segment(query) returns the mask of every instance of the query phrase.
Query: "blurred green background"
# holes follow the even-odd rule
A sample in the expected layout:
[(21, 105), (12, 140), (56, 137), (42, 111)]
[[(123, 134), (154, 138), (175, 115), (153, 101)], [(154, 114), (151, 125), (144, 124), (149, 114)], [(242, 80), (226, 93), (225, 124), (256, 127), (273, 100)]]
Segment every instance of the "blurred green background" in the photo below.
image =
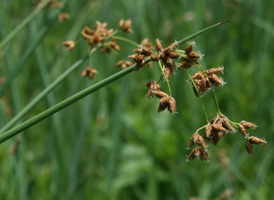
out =
[[(145, 83), (151, 80), (158, 80), (160, 71), (156, 64), (152, 69), (146, 68), (128, 75), (78, 102), (0, 145), (0, 199), (99, 199), (135, 199), (150, 200), (163, 199), (167, 200), (204, 199), (273, 199), (274, 177), (273, 137), (274, 127), (274, 92), (273, 88), (274, 60), (273, 38), (274, 34), (274, 1), (270, 0), (257, 1), (253, 0), (194, 0), (133, 0), (80, 0), (68, 2), (63, 11), (70, 14), (70, 18), (61, 23), (56, 19), (56, 23), (52, 26), (47, 23), (47, 19), (55, 9), (44, 10), (0, 51), (0, 78), (8, 75), (35, 39), (40, 30), (45, 27), (49, 31), (28, 58), (22, 70), (12, 83), (1, 100), (0, 121), (1, 127), (73, 63), (84, 56), (90, 49), (84, 40), (70, 53), (61, 44), (66, 40), (80, 40), (83, 26), (93, 27), (96, 20), (107, 22), (109, 28), (117, 28), (120, 19), (132, 17), (134, 34), (120, 34), (139, 43), (144, 37), (153, 42), (157, 38), (163, 41), (164, 46), (220, 21), (231, 20), (231, 22), (204, 34), (195, 39), (198, 50), (205, 54), (203, 62), (208, 68), (223, 65), (225, 69), (224, 80), (228, 83), (222, 88), (215, 89), (222, 112), (232, 120), (237, 122), (244, 120), (255, 122), (259, 129), (249, 131), (253, 135), (266, 138), (268, 143), (265, 147), (255, 146), (253, 155), (249, 156), (245, 150), (243, 137), (239, 133), (227, 135), (217, 146), (209, 146), (209, 162), (205, 163), (197, 159), (192, 162), (186, 162), (186, 157), (191, 151), (186, 149), (189, 139), (194, 131), (205, 124), (204, 116), (198, 100), (195, 96), (185, 74), (179, 72), (171, 78), (172, 93), (177, 102), (177, 114), (173, 115), (167, 112), (157, 113), (158, 99), (145, 99), (146, 90)], [(27, 119), (96, 82), (120, 70), (114, 66), (120, 58), (113, 54), (109, 55), (97, 52), (30, 112), (26, 117)], [(0, 5), (0, 41), (18, 25), (34, 9), (35, 4), (29, 1), (1, 0)], [(80, 73), (88, 64), (100, 71), (93, 81), (81, 77)], [(210, 118), (216, 117), (216, 112), (212, 97), (208, 94), (203, 98)], [(117, 42), (121, 47), (121, 54), (125, 56), (132, 54), (135, 47), (124, 42)], [(168, 88), (162, 83), (164, 90)]]

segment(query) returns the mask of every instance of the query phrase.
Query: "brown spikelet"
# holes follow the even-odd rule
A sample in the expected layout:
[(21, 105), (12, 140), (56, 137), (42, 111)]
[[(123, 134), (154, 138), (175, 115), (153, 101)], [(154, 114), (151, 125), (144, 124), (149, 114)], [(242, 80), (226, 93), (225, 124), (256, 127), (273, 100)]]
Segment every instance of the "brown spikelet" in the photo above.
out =
[(245, 144), (246, 152), (247, 150), (248, 154), (250, 154), (251, 156), (253, 149), (253, 147), (251, 143), (247, 140)]
[(241, 134), (242, 134), (245, 138), (247, 134), (246, 129), (243, 125), (239, 124), (239, 130)]
[(207, 75), (216, 74), (222, 72), (223, 72), (224, 67), (223, 69), (223, 67), (219, 67), (217, 68), (212, 68), (208, 70), (207, 71)]
[(253, 123), (252, 122), (248, 122), (244, 120), (243, 120), (239, 123), (247, 129), (256, 129), (257, 126)]
[(63, 45), (67, 47), (68, 51), (72, 51), (70, 50), (74, 49), (75, 45), (75, 42), (70, 40), (63, 42)]
[(253, 136), (248, 137), (247, 139), (251, 144), (255, 144), (262, 145), (267, 143), (264, 138), (260, 138)]
[(158, 52), (162, 52), (163, 51), (163, 47), (161, 43), (157, 38), (156, 40), (156, 48)]

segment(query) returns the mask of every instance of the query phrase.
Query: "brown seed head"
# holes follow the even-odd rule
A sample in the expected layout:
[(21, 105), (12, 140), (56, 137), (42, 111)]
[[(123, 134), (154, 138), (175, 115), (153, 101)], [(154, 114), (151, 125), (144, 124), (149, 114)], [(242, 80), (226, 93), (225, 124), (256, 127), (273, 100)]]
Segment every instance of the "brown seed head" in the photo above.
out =
[(73, 49), (74, 49), (75, 45), (75, 42), (70, 40), (63, 42), (63, 45), (69, 48), (67, 48), (69, 52), (70, 51)]
[(147, 38), (146, 38), (142, 40), (141, 43), (141, 47), (144, 47), (148, 49), (153, 50), (154, 48), (152, 44), (151, 44)]
[(253, 149), (253, 147), (251, 143), (247, 140), (245, 144), (246, 152), (247, 150), (248, 154), (250, 154), (251, 156)]
[(88, 76), (92, 81), (93, 79), (95, 74), (99, 73), (98, 72), (97, 70), (90, 67), (86, 67), (86, 69), (82, 71), (81, 76), (84, 77)]
[(246, 139), (252, 144), (257, 144), (262, 145), (267, 143), (264, 138), (260, 138), (253, 136), (251, 136)]
[(119, 26), (122, 31), (126, 33), (132, 33), (133, 32), (131, 28), (132, 21), (130, 20), (132, 19), (124, 20), (123, 19), (119, 21)]
[(221, 79), (223, 78), (221, 78), (215, 74), (212, 74), (208, 76), (210, 81), (215, 85), (219, 86), (223, 86), (224, 85), (224, 81)]
[(191, 68), (193, 66), (193, 62), (192, 64), (191, 62), (187, 60), (183, 60), (179, 65), (181, 67), (187, 69)]
[(198, 133), (197, 132), (193, 133), (193, 134), (189, 141), (189, 145), (188, 148), (192, 147), (194, 144), (198, 144), (200, 146), (204, 149), (206, 149), (206, 145), (204, 140), (203, 137)]
[(176, 101), (173, 97), (169, 97), (169, 104), (168, 109), (170, 113), (174, 114), (176, 111)]
[(223, 67), (219, 67), (217, 68), (212, 68), (208, 70), (207, 71), (207, 75), (216, 74), (222, 72), (223, 72), (224, 67), (223, 69)]
[(193, 51), (193, 43), (189, 44), (185, 49), (185, 51), (188, 55), (189, 52)]
[(212, 131), (212, 127), (210, 123), (208, 123), (205, 127), (205, 137), (208, 138), (212, 138), (214, 135)]
[(60, 13), (58, 16), (58, 20), (59, 22), (63, 22), (64, 20), (69, 19), (70, 15), (67, 13)]
[(247, 135), (246, 128), (240, 124), (239, 125), (239, 130), (244, 137), (248, 136)]
[(132, 62), (124, 60), (121, 60), (116, 63), (116, 67), (122, 67), (120, 68), (125, 69), (133, 64), (132, 63)]
[(207, 160), (208, 158), (208, 154), (204, 149), (200, 147), (196, 147), (196, 148), (192, 150), (188, 157), (188, 160), (192, 161), (190, 160), (192, 160), (196, 157), (198, 157), (202, 160)]
[(154, 95), (158, 98), (160, 99), (164, 97), (168, 97), (168, 94), (164, 93), (166, 92), (160, 91), (156, 91), (154, 92), (153, 90)]
[(161, 43), (157, 38), (156, 40), (156, 48), (158, 52), (162, 52), (163, 51), (163, 47)]
[(187, 55), (189, 56), (187, 57), (194, 58), (199, 58), (202, 56), (200, 54), (194, 51), (189, 52)]
[(243, 120), (239, 123), (247, 129), (256, 129), (257, 126), (255, 124), (251, 122), (248, 122)]

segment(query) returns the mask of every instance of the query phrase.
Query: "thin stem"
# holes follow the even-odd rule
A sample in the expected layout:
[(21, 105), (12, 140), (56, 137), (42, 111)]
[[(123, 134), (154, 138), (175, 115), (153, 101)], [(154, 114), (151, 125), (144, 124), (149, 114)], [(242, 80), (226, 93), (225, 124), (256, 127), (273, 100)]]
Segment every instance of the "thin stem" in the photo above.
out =
[(3, 39), (0, 43), (0, 49), (8, 43), (15, 35), (19, 33), (21, 29), (25, 27), (33, 18), (34, 20), (34, 18), (41, 10), (42, 9), (46, 6), (49, 1), (50, 0), (46, 0), (48, 1), (43, 2), (40, 7), (34, 10), (34, 12), (33, 12), (24, 19), (16, 28)]
[(183, 44), (191, 40), (205, 32), (212, 29), (217, 27), (225, 23), (229, 22), (231, 21), (222, 21), (224, 22), (220, 22), (206, 28), (191, 35), (179, 41), (178, 42), (178, 46)]
[[(60, 76), (54, 81), (37, 96), (22, 110), (12, 119), (0, 130), (0, 134), (1, 134), (9, 129), (14, 125), (30, 111), (34, 106), (50, 92), (55, 88), (69, 75), (73, 72), (83, 63), (88, 59), (89, 55), (86, 55), (81, 59), (76, 62), (70, 67)], [(97, 48), (95, 48), (89, 53), (91, 54), (95, 52)]]
[(114, 36), (116, 37), (112, 37), (118, 40), (126, 42), (131, 44), (137, 47), (141, 47), (139, 46), (141, 45), (127, 38), (122, 37), (118, 36)]
[[(25, 52), (18, 62), (9, 74), (7, 75), (6, 80), (1, 86), (0, 89), (0, 97), (2, 97), (6, 91), (9, 86), (21, 71), (25, 65), (24, 65), (27, 61), (37, 46), (46, 35), (49, 31), (50, 29), (56, 21), (56, 17), (57, 17), (60, 11), (61, 10), (56, 10), (50, 15), (49, 19), (45, 22), (45, 26), (42, 27), (37, 34), (37, 35), (33, 40), (33, 41), (29, 46), (29, 47)], [(64, 0), (63, 3), (64, 6), (68, 0)]]
[(217, 110), (218, 113), (221, 113), (219, 107), (217, 99), (215, 94), (213, 90), (214, 89), (211, 90), (212, 92), (213, 97)]
[(196, 130), (197, 133), (201, 130), (205, 128), (207, 125), (205, 125), (201, 127)]
[(158, 62), (162, 72), (162, 75), (165, 79), (168, 86), (169, 92), (169, 96), (171, 97), (172, 96), (171, 89), (168, 78), (166, 76), (164, 72), (164, 67), (162, 65), (160, 59)]
[(187, 75), (190, 79), (191, 80), (194, 87), (196, 91), (202, 107), (203, 111), (205, 115), (207, 123), (209, 121), (208, 118), (206, 110), (202, 100), (200, 96), (200, 95), (199, 91), (194, 81), (191, 76), (187, 71), (186, 69), (182, 68)]

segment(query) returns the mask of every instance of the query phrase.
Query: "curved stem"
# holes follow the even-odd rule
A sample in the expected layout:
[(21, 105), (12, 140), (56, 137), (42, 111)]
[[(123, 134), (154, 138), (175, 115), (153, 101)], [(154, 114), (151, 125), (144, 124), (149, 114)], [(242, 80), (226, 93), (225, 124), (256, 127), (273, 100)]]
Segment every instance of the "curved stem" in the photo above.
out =
[(126, 42), (131, 44), (139, 48), (140, 46), (140, 44), (138, 44), (135, 42), (129, 39), (122, 37), (118, 36), (114, 36), (116, 37), (112, 37), (118, 40)]
[(205, 125), (201, 127), (196, 130), (197, 133), (201, 130), (205, 128), (207, 125)]
[(206, 110), (202, 100), (200, 96), (199, 90), (198, 89), (194, 81), (191, 76), (187, 71), (186, 69), (182, 68), (187, 75), (190, 79), (198, 95), (199, 100), (201, 104), (203, 111), (205, 115), (207, 123), (209, 121), (208, 118)]

